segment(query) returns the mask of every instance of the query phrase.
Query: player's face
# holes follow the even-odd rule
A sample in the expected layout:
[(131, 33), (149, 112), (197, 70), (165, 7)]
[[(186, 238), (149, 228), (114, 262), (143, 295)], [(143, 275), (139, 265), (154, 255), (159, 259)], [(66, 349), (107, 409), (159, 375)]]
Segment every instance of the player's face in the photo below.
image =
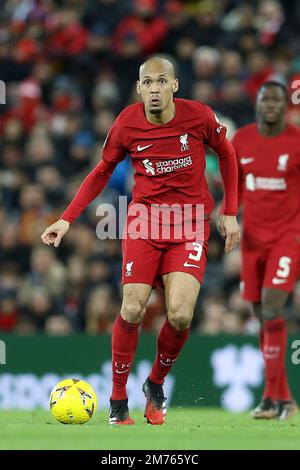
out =
[(256, 108), (257, 115), (258, 119), (270, 125), (278, 122), (284, 119), (284, 115), (287, 107), (287, 100), (284, 91), (278, 86), (269, 86), (260, 90), (257, 97)]
[(173, 97), (173, 93), (178, 90), (178, 82), (168, 70), (163, 67), (156, 67), (152, 67), (145, 68), (142, 75), (137, 83), (137, 91), (141, 96), (145, 106), (146, 110), (153, 114), (160, 114), (168, 108), (168, 106), (172, 106)]

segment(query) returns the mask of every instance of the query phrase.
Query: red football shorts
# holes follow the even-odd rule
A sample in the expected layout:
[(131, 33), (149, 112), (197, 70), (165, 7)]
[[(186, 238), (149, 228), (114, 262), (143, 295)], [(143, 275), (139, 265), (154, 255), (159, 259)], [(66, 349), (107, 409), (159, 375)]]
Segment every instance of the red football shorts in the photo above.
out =
[(123, 239), (122, 246), (123, 255), (122, 274), (122, 284), (133, 283), (144, 283), (154, 287), (162, 285), (161, 281), (161, 277), (166, 274), (173, 272), (185, 272), (192, 275), (202, 284), (207, 258), (208, 241), (210, 229), (208, 220), (205, 220), (204, 227), (204, 240), (175, 241), (144, 239), (140, 238), (136, 239), (127, 238)]
[(261, 301), (261, 296), (262, 288), (269, 288), (282, 290), (288, 292), (292, 291), (299, 274), (300, 252), (300, 244), (294, 239), (282, 240), (268, 248), (261, 247), (255, 250), (248, 250), (242, 245), (242, 261), (241, 284), (241, 292), (245, 300), (257, 303)]

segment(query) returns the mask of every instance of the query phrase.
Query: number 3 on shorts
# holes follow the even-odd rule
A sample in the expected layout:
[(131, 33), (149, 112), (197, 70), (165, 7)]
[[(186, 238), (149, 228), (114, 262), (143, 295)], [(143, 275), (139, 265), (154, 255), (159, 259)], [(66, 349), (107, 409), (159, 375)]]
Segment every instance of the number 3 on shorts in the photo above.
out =
[(190, 253), (188, 257), (190, 259), (194, 261), (199, 261), (201, 257), (202, 251), (203, 248), (201, 244), (197, 242), (193, 242), (194, 250), (196, 253), (197, 254)]

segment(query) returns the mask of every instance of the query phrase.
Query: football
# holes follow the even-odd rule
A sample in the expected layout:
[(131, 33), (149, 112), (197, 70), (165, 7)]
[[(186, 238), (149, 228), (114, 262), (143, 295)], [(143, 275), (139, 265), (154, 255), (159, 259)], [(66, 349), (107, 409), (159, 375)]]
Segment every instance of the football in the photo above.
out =
[(94, 414), (97, 407), (97, 397), (93, 388), (85, 381), (78, 379), (68, 378), (58, 383), (53, 389), (50, 395), (50, 410), (53, 416), (60, 422), (64, 424), (83, 424), (90, 420)]

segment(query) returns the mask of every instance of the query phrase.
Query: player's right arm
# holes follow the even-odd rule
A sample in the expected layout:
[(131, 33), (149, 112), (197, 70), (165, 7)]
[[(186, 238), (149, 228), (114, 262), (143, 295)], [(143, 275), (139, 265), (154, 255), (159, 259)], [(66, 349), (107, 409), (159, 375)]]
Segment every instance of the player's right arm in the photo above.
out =
[(97, 165), (87, 176), (69, 205), (58, 221), (47, 227), (41, 236), (42, 241), (46, 244), (54, 244), (55, 248), (59, 246), (61, 240), (68, 230), (70, 225), (75, 219), (79, 217), (82, 212), (101, 192), (107, 183), (117, 164), (124, 159), (127, 150), (122, 141), (120, 119), (117, 118), (110, 131), (103, 145), (102, 154), (102, 159)]

